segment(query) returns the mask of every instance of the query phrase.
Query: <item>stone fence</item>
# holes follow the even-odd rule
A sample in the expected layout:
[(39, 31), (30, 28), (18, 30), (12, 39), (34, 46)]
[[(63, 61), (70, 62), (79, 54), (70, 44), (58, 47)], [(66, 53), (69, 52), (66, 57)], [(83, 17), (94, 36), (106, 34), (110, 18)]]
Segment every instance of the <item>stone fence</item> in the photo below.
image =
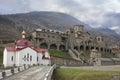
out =
[(51, 61), (52, 66), (54, 64), (55, 64), (59, 66), (88, 66), (90, 64), (84, 63), (81, 61), (76, 60), (72, 59), (66, 58), (61, 57), (53, 56), (54, 57)]

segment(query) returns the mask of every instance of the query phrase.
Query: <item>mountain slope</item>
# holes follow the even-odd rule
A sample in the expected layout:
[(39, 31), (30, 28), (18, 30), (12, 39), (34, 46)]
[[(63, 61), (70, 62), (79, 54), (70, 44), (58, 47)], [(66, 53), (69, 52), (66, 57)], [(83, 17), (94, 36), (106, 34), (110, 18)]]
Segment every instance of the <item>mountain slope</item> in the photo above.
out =
[(63, 13), (53, 12), (31, 12), (29, 13), (18, 14), (4, 16), (15, 23), (17, 27), (23, 27), (23, 28), (27, 27), (28, 29), (31, 28), (38, 28), (42, 27), (46, 28), (44, 27), (49, 28), (56, 29), (65, 30), (62, 28), (66, 28), (71, 27), (76, 24), (82, 24), (82, 22), (81, 22), (75, 18), (69, 15)]
[[(100, 29), (94, 29), (92, 28), (88, 25), (67, 14), (56, 12), (47, 12), (44, 11), (40, 12), (34, 12), (26, 13), (16, 14), (4, 15), (0, 15), (0, 39), (6, 38), (7, 39), (11, 39), (15, 40), (15, 39), (20, 37), (20, 33), (23, 29), (27, 31), (28, 33), (32, 31), (33, 29), (40, 28), (44, 28), (55, 29), (64, 31), (67, 27), (68, 28), (72, 27), (77, 24), (81, 24), (85, 25), (86, 32), (87, 31), (88, 31), (94, 35), (94, 34), (98, 34), (103, 33), (103, 35), (110, 37), (110, 35), (111, 37), (112, 35), (115, 40), (117, 40), (117, 38), (113, 36), (115, 35), (115, 36), (119, 36), (117, 34), (112, 31), (106, 31), (107, 32), (109, 33), (106, 33), (105, 32), (104, 30)], [(113, 34), (111, 35), (110, 33), (114, 33), (114, 35)]]

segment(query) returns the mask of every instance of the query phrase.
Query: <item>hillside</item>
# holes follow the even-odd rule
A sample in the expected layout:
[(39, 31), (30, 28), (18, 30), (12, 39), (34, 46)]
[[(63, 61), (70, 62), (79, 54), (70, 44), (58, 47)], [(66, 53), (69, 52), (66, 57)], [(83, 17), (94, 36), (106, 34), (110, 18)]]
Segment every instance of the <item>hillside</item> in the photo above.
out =
[(68, 28), (72, 27), (77, 24), (81, 24), (85, 25), (85, 29), (91, 33), (93, 34), (91, 35), (97, 36), (94, 34), (100, 35), (98, 34), (103, 33), (104, 36), (108, 38), (109, 41), (109, 38), (117, 41), (118, 39), (119, 41), (118, 37), (120, 37), (120, 36), (115, 33), (115, 32), (111, 30), (110, 33), (108, 29), (105, 30), (107, 31), (105, 31), (101, 29), (94, 29), (92, 28), (88, 25), (67, 14), (56, 12), (47, 12), (43, 11), (41, 12), (34, 12), (26, 13), (14, 14), (4, 15), (0, 15), (0, 39), (10, 39), (15, 40), (15, 39), (20, 37), (20, 33), (23, 29), (25, 30), (29, 33), (30, 32), (34, 29), (40, 28), (44, 28), (55, 29), (64, 31), (67, 27)]

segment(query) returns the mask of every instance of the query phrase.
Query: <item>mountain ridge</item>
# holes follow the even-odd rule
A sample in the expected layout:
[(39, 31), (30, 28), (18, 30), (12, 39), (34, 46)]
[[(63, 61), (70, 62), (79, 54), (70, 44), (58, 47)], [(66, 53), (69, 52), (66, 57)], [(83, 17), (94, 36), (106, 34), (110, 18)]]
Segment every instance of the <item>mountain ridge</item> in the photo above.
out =
[[(116, 40), (118, 39), (115, 37), (114, 36), (119, 36), (113, 31), (109, 32), (109, 30), (108, 32), (106, 28), (106, 31), (109, 33), (105, 33), (105, 30), (99, 29), (96, 29), (92, 28), (88, 25), (82, 22), (70, 15), (64, 13), (56, 12), (40, 11), (42, 12), (32, 12), (26, 13), (12, 14), (4, 15), (0, 15), (0, 33), (3, 37), (0, 36), (1, 40), (5, 35), (7, 39), (8, 38), (15, 40), (14, 39), (21, 37), (20, 36), (20, 34), (22, 30), (26, 30), (29, 34), (32, 30), (39, 28), (44, 28), (55, 29), (63, 31), (68, 28), (72, 28), (75, 25), (83, 25), (85, 26), (85, 30), (89, 32), (94, 35), (96, 34), (99, 35), (101, 33), (106, 36), (106, 35), (109, 37), (113, 36), (115, 39)], [(109, 35), (107, 34), (111, 33), (113, 34)], [(8, 33), (5, 33), (6, 32)], [(9, 36), (6, 36), (7, 35)]]

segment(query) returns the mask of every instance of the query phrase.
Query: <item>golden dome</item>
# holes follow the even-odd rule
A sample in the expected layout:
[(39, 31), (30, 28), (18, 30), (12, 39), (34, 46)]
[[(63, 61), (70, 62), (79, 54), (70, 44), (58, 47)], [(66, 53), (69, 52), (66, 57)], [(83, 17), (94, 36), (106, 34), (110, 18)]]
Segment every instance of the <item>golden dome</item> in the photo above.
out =
[(22, 35), (26, 35), (26, 33), (23, 29)]

